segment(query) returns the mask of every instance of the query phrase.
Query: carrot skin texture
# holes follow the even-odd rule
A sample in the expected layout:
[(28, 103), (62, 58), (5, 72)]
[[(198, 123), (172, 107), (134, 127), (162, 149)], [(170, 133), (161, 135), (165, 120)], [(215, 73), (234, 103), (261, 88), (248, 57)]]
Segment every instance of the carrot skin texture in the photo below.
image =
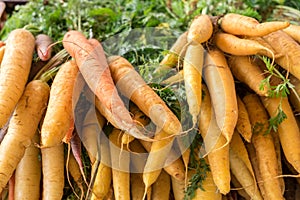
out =
[(282, 31), (277, 31), (263, 37), (272, 47), (277, 54), (281, 54), (282, 56), (275, 59), (275, 62), (280, 65), (280, 66), (286, 70), (287, 70), (292, 74), (299, 79), (300, 79), (300, 66), (299, 62), (300, 56), (300, 45), (284, 32)]
[(282, 30), (286, 33), (296, 41), (299, 43), (300, 43), (300, 33), (299, 35), (300, 30), (300, 26), (299, 25), (289, 24), (291, 25), (286, 28)]
[(18, 103), (10, 121), (10, 124), (7, 133), (2, 142), (0, 146), (0, 192), (2, 191), (9, 179), (15, 169), (22, 158), (25, 152), (26, 147), (31, 144), (31, 139), (34, 135), (38, 127), (39, 122), (46, 107), (50, 90), (48, 84), (38, 80), (36, 80), (29, 83), (26, 87), (23, 95)]
[(290, 25), (290, 23), (286, 21), (285, 22), (277, 21), (268, 22), (260, 23), (254, 18), (234, 13), (228, 13), (222, 17), (220, 21), (220, 25), (223, 31), (230, 33), (234, 35), (255, 36), (263, 36), (275, 31), (280, 30), (286, 28)]
[(15, 188), (14, 193), (15, 199), (22, 200), (39, 200), (40, 198), (40, 191), (41, 169), (41, 162), (39, 158), (40, 153), (40, 149), (34, 145), (39, 142), (39, 137), (38, 133), (36, 133), (30, 146), (26, 148), (25, 153), (22, 159), (19, 163), (16, 169), (15, 174)]
[(213, 26), (209, 16), (204, 14), (203, 15), (199, 15), (194, 18), (189, 28), (187, 39), (188, 43), (192, 42), (200, 44), (209, 40), (212, 35), (213, 31)]
[(43, 188), (42, 199), (45, 200), (58, 200), (62, 199), (64, 186), (64, 179), (65, 181), (64, 172), (64, 148), (63, 144), (60, 144), (55, 146), (41, 149), (42, 157), (42, 164), (43, 184)]
[(21, 97), (25, 87), (30, 71), (34, 48), (34, 37), (29, 31), (22, 29), (16, 29), (10, 33), (6, 42), (5, 51), (1, 65), (0, 84), (0, 128), (2, 128), (8, 120), (12, 113), (18, 101)]
[[(250, 118), (253, 131), (252, 143), (253, 143), (258, 161), (258, 165), (263, 182), (264, 188), (266, 195), (269, 199), (283, 199), (283, 194), (282, 196), (280, 181), (276, 176), (280, 175), (278, 170), (277, 157), (274, 142), (271, 134), (264, 135), (264, 134), (268, 127), (268, 116), (266, 111), (258, 96), (254, 94), (244, 96), (243, 100), (249, 113)], [(261, 125), (263, 127), (257, 127)]]
[(179, 121), (173, 112), (169, 109), (165, 103), (146, 83), (139, 74), (135, 70), (131, 64), (124, 58), (120, 56), (112, 56), (108, 58), (108, 60), (110, 69), (114, 80), (118, 88), (121, 92), (123, 94), (138, 106), (141, 110), (144, 113), (160, 128), (170, 135), (178, 135), (181, 130), (181, 125)]
[(259, 95), (262, 96), (268, 96), (268, 89), (266, 85), (263, 88), (263, 90), (260, 89), (260, 85), (263, 79), (265, 79), (265, 78), (262, 71), (257, 64), (256, 65), (253, 61), (252, 62), (250, 57), (246, 56), (232, 56), (228, 59), (228, 63), (234, 77), (238, 79), (240, 81), (246, 84), (254, 91)]
[(151, 199), (154, 200), (169, 200), (169, 196), (171, 187), (171, 179), (169, 175), (163, 169), (157, 180), (152, 186), (152, 194)]
[(128, 132), (136, 137), (142, 137), (140, 131), (136, 128), (134, 123), (130, 116), (129, 112), (126, 108), (118, 93), (112, 78), (111, 75), (102, 45), (98, 42), (96, 47), (96, 41), (90, 43), (87, 39), (81, 32), (72, 30), (67, 32), (64, 36), (63, 41), (63, 45), (70, 55), (75, 59), (76, 63), (86, 82), (89, 87), (96, 96), (101, 106), (98, 106), (102, 109), (99, 109), (102, 115), (110, 121), (115, 127)]
[(203, 76), (208, 89), (211, 96), (211, 101), (215, 112), (217, 123), (228, 143), (230, 141), (236, 125), (238, 116), (238, 112), (234, 80), (224, 55), (220, 50), (216, 49), (208, 52), (208, 55), (206, 55), (205, 62), (203, 69)]
[(245, 106), (243, 102), (238, 95), (237, 99), (238, 105), (238, 118), (237, 122), (236, 129), (243, 137), (246, 141), (250, 143), (251, 142), (252, 132), (251, 125), (248, 113)]
[(53, 81), (50, 92), (50, 96), (48, 106), (41, 130), (41, 143), (43, 147), (47, 147), (54, 146), (62, 142), (62, 141), (69, 129), (72, 118), (72, 102), (73, 90), (75, 82), (78, 72), (78, 67), (74, 61), (70, 61), (63, 64), (59, 70)]
[[(287, 118), (281, 123), (278, 126), (278, 133), (281, 145), (285, 156), (287, 160), (295, 169), (299, 174), (300, 172), (300, 134), (296, 119), (295, 118), (292, 110), (287, 98), (283, 97), (281, 101), (281, 105), (282, 111), (286, 114)], [(280, 98), (261, 98), (263, 104), (271, 117), (272, 117), (276, 116), (278, 107), (280, 102)]]
[(215, 36), (214, 40), (217, 47), (223, 51), (223, 52), (238, 56), (243, 56), (256, 55), (256, 54), (268, 56), (268, 57), (273, 58), (274, 54), (271, 49), (269, 49), (256, 41), (255, 40), (247, 39), (240, 38), (236, 36), (226, 33), (217, 33)]

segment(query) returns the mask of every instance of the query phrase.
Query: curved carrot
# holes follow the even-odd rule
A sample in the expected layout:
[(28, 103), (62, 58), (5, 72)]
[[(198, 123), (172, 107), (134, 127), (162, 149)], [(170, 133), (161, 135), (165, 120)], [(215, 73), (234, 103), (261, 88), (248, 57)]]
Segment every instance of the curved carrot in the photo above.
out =
[(275, 31), (283, 29), (289, 26), (290, 24), (289, 22), (273, 21), (268, 22), (260, 23), (254, 18), (234, 13), (226, 13), (220, 20), (220, 25), (222, 29), (223, 30), (228, 33), (234, 34), (234, 35), (255, 36), (263, 36)]
[(61, 143), (64, 137), (70, 128), (70, 124), (72, 119), (72, 104), (73, 90), (78, 72), (78, 67), (74, 61), (68, 61), (61, 66), (55, 77), (51, 86), (50, 95), (48, 106), (42, 126), (41, 131), (41, 146), (46, 147), (54, 146)]
[(274, 58), (274, 54), (271, 49), (269, 49), (258, 42), (254, 40), (240, 38), (234, 35), (226, 33), (220, 33), (222, 32), (215, 34), (214, 40), (216, 44), (217, 47), (226, 53), (239, 56), (256, 55), (256, 54), (263, 55), (267, 56), (271, 58)]
[(235, 78), (236, 78), (240, 81), (246, 84), (254, 91), (259, 95), (262, 96), (268, 96), (268, 88), (265, 84), (261, 89), (261, 84), (262, 82), (265, 78), (262, 71), (257, 64), (254, 63), (249, 56), (230, 56), (229, 60), (228, 58), (228, 63), (231, 70)]
[(138, 73), (128, 61), (124, 58), (120, 56), (112, 56), (108, 58), (109, 66), (113, 78), (120, 92), (128, 98), (138, 106), (144, 114), (145, 114), (149, 117), (158, 128), (163, 129), (167, 134), (172, 135), (178, 135), (181, 131), (181, 125), (179, 121), (173, 112), (168, 108), (166, 104), (146, 83)]
[(300, 27), (299, 25), (289, 24), (291, 25), (286, 28), (282, 30), (286, 33), (296, 41), (299, 43), (300, 43)]
[(123, 102), (118, 94), (111, 75), (106, 59), (103, 48), (98, 41), (97, 48), (95, 44), (91, 44), (87, 39), (81, 32), (72, 30), (67, 32), (64, 36), (63, 41), (63, 46), (68, 52), (75, 60), (87, 84), (94, 94), (95, 94), (101, 105), (101, 114), (116, 127), (120, 129), (128, 132), (138, 138), (145, 138), (145, 136), (138, 130), (130, 116), (129, 112), (126, 108)]
[(8, 120), (14, 109), (18, 101), (21, 97), (25, 87), (29, 75), (34, 49), (34, 37), (29, 31), (22, 29), (16, 29), (11, 32), (8, 37), (6, 42), (5, 53), (1, 64), (0, 85), (0, 128), (2, 128)]
[(20, 100), (17, 105), (10, 121), (8, 130), (0, 146), (0, 192), (2, 191), (9, 179), (15, 169), (23, 156), (25, 152), (26, 147), (31, 144), (31, 139), (34, 135), (37, 129), (47, 104), (49, 93), (49, 86), (45, 83), (39, 80), (34, 80), (27, 85), (23, 94)]

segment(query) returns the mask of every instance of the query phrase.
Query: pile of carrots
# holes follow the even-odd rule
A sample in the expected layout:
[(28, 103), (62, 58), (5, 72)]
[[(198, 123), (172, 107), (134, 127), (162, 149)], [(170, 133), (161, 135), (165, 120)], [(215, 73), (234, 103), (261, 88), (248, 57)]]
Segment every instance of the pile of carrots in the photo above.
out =
[[(187, 104), (192, 126), (188, 129), (184, 128), (181, 121), (167, 105), (165, 101), (150, 87), (127, 59), (119, 55), (107, 56), (100, 42), (95, 39), (88, 39), (81, 32), (74, 30), (67, 31), (62, 41), (63, 51), (67, 51), (68, 59), (57, 67), (49, 70), (42, 70), (37, 74), (43, 74), (30, 79), (34, 54), (38, 54), (41, 60), (50, 62), (52, 40), (44, 36), (35, 37), (27, 29), (15, 29), (0, 46), (0, 192), (0, 199), (63, 199), (66, 185), (72, 188), (76, 199), (105, 199), (128, 200), (155, 199), (159, 200), (208, 199), (232, 199), (234, 193), (245, 199), (284, 199), (287, 185), (284, 178), (291, 177), (300, 185), (300, 135), (297, 114), (300, 110), (300, 27), (286, 22), (275, 21), (260, 23), (253, 18), (231, 13), (221, 16), (198, 15), (191, 22), (186, 32), (179, 37), (155, 71), (156, 75), (170, 70), (177, 73), (168, 77), (160, 83), (164, 87), (171, 87), (177, 84), (184, 84)], [(201, 146), (190, 148), (190, 144), (186, 145), (183, 138), (196, 131)], [(195, 185), (195, 177), (200, 176), (199, 171), (191, 165), (191, 157), (196, 158), (197, 166), (208, 167), (202, 175), (202, 181)], [(82, 151), (88, 153), (90, 170), (87, 174), (82, 159)], [(82, 99), (86, 99), (86, 107), (79, 105)], [(283, 166), (288, 166), (290, 173), (284, 173)]]

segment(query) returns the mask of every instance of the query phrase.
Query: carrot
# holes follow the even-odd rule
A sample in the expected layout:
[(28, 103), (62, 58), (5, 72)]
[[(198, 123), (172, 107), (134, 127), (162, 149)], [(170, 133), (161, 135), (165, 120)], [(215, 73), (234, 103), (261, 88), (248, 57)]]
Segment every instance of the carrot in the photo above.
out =
[(290, 83), (294, 85), (294, 90), (291, 90), (291, 92), (288, 98), (289, 98), (291, 104), (295, 112), (298, 113), (300, 112), (300, 100), (299, 102), (300, 94), (300, 80), (292, 75), (289, 76)]
[(172, 187), (173, 195), (175, 200), (183, 200), (185, 195), (185, 188), (186, 184), (185, 180), (178, 180), (172, 177), (171, 178)]
[(299, 43), (300, 43), (300, 37), (299, 30), (300, 32), (300, 27), (299, 25), (291, 24), (289, 24), (291, 25), (286, 28), (282, 30), (286, 33), (296, 41)]
[(161, 84), (168, 85), (174, 84), (175, 83), (180, 82), (184, 80), (183, 77), (183, 70), (179, 70), (181, 71), (178, 71), (175, 75), (171, 76), (168, 78), (162, 81)]
[(103, 127), (104, 127), (106, 121), (102, 115), (97, 111), (93, 105), (92, 105), (87, 112), (83, 123), (83, 127), (81, 133), (81, 140), (89, 156), (92, 165), (93, 164), (94, 164), (96, 160), (99, 160), (101, 156), (100, 155), (98, 150), (100, 145), (99, 142), (98, 144), (100, 135), (98, 134), (103, 134), (105, 133), (101, 132)]
[(78, 67), (74, 61), (70, 61), (63, 64), (60, 68), (55, 77), (51, 86), (49, 104), (46, 112), (44, 121), (42, 125), (41, 132), (41, 143), (43, 147), (47, 147), (54, 146), (62, 142), (63, 139), (68, 131), (70, 127), (71, 120), (73, 119), (72, 114), (72, 102), (73, 90), (75, 82), (78, 72)]
[(59, 144), (57, 145), (52, 147), (44, 148), (41, 149), (42, 157), (42, 163), (43, 185), (43, 189), (42, 198), (45, 200), (51, 199), (52, 200), (56, 200), (62, 199), (64, 186), (64, 179), (65, 181), (64, 172), (64, 149), (63, 144)]
[(227, 194), (230, 190), (230, 177), (229, 154), (229, 145), (226, 145), (226, 138), (222, 134), (220, 128), (218, 127), (213, 108), (212, 109), (211, 98), (208, 89), (204, 84), (202, 87), (204, 95), (201, 107), (201, 110), (199, 120), (199, 131), (203, 138), (206, 152), (210, 164), (210, 168), (212, 175), (214, 181), (219, 191), (223, 194)]
[(40, 149), (37, 148), (34, 143), (38, 143), (39, 141), (39, 135), (37, 131), (34, 137), (30, 146), (26, 148), (25, 153), (18, 165), (15, 172), (15, 188), (14, 193), (15, 199), (26, 199), (39, 200), (40, 198), (41, 190), (40, 192), (41, 170), (41, 162), (39, 158), (40, 154)]
[[(176, 152), (172, 149), (171, 150), (167, 158), (164, 166), (164, 170), (172, 177), (177, 180), (182, 181), (185, 179), (185, 172), (184, 165), (182, 160)], [(151, 148), (151, 143), (146, 141), (140, 140), (139, 140), (140, 142), (147, 151), (150, 152)]]
[(169, 175), (163, 169), (157, 180), (152, 186), (152, 200), (169, 200), (170, 193), (171, 187), (171, 179)]
[(252, 199), (257, 199), (261, 200), (263, 199), (257, 187), (256, 186), (255, 180), (253, 179), (253, 175), (249, 170), (245, 164), (234, 152), (230, 150), (230, 160), (231, 170), (234, 175), (239, 182), (240, 182), (244, 189), (251, 198)]
[(278, 133), (281, 145), (285, 156), (287, 160), (295, 169), (299, 174), (300, 172), (300, 134), (298, 126), (295, 118), (287, 98), (286, 97), (283, 97), (279, 98), (261, 98), (264, 106), (268, 112), (270, 116), (271, 117), (275, 117), (277, 115), (278, 107), (281, 106), (282, 111), (285, 113), (286, 117), (278, 126)]
[(9, 193), (8, 197), (8, 200), (13, 200), (15, 199), (14, 195), (15, 185), (15, 174), (14, 172), (10, 179), (8, 183), (8, 195)]
[(45, 83), (41, 81), (36, 80), (29, 83), (26, 87), (24, 93), (19, 101), (11, 118), (7, 132), (0, 146), (0, 192), (2, 191), (9, 179), (15, 169), (22, 158), (25, 152), (26, 147), (30, 145), (31, 139), (34, 135), (38, 127), (39, 122), (45, 109), (49, 94), (49, 86)]
[(145, 187), (143, 182), (142, 175), (139, 173), (131, 173), (130, 176), (130, 182), (131, 198), (133, 200), (139, 200), (143, 199), (144, 191)]
[(217, 49), (215, 50), (210, 50), (207, 55), (205, 59), (205, 63), (203, 69), (204, 79), (208, 88), (210, 94), (213, 107), (218, 125), (228, 144), (231, 139), (232, 135), (237, 122), (238, 114), (236, 95), (235, 89), (234, 80), (229, 68), (226, 60), (223, 53)]
[(22, 29), (16, 29), (11, 32), (8, 37), (6, 42), (5, 53), (3, 59), (1, 63), (0, 86), (0, 128), (2, 128), (8, 120), (14, 109), (17, 103), (21, 97), (28, 79), (29, 74), (33, 55), (34, 47), (34, 37), (29, 31)]
[[(114, 192), (115, 199), (118, 200), (122, 199), (123, 200), (130, 199), (130, 155), (126, 152), (122, 151), (122, 154), (120, 154), (121, 144), (120, 140), (118, 139), (122, 137), (122, 131), (114, 128), (112, 132), (109, 134), (110, 146), (111, 159), (112, 169), (112, 176)], [(123, 149), (127, 149), (126, 145), (125, 147), (124, 145)]]
[(275, 31), (283, 29), (289, 26), (290, 24), (289, 22), (273, 21), (268, 22), (260, 23), (254, 18), (234, 13), (226, 13), (220, 20), (220, 25), (223, 31), (230, 33), (234, 35), (255, 36), (263, 36)]
[[(199, 199), (216, 200), (220, 200), (222, 199), (222, 195), (218, 190), (213, 180), (213, 176), (211, 172), (208, 171), (207, 170), (205, 179), (202, 182), (202, 187), (195, 190), (195, 196), (192, 198), (190, 199), (195, 200)], [(190, 170), (189, 173), (189, 177), (191, 177), (191, 176), (196, 173), (192, 170)]]
[(38, 34), (35, 39), (36, 50), (39, 58), (43, 61), (46, 61), (50, 59), (51, 58), (51, 54), (52, 50), (50, 46), (53, 42), (51, 37), (45, 34)]
[(263, 37), (273, 48), (276, 53), (284, 56), (275, 59), (276, 63), (299, 79), (300, 79), (300, 73), (298, 60), (300, 59), (300, 45), (284, 32), (282, 31), (277, 31)]
[(145, 137), (136, 127), (130, 116), (130, 115), (123, 102), (119, 96), (116, 89), (113, 81), (111, 75), (105, 56), (103, 49), (100, 43), (95, 48), (95, 44), (91, 44), (81, 32), (72, 30), (67, 32), (64, 36), (63, 41), (63, 46), (68, 52), (75, 60), (87, 84), (92, 91), (94, 93), (101, 104), (100, 111), (103, 116), (116, 127), (122, 130), (124, 130), (136, 137), (143, 138)]
[(237, 193), (245, 199), (248, 200), (252, 199), (251, 198), (246, 192), (244, 189), (240, 189), (244, 186), (242, 186), (234, 175), (235, 174), (231, 174), (231, 181), (232, 185), (234, 188), (238, 188), (237, 191)]
[(4, 55), (6, 47), (5, 45), (3, 46), (1, 46), (0, 49), (0, 73), (1, 71), (1, 65)]
[(268, 96), (268, 89), (267, 85), (261, 86), (262, 82), (265, 78), (262, 71), (257, 64), (253, 62), (249, 56), (231, 56), (228, 60), (229, 68), (230, 66), (231, 71), (235, 78), (244, 83), (248, 86), (259, 95), (262, 96)]
[(189, 107), (189, 111), (192, 116), (193, 126), (193, 128), (196, 124), (198, 120), (198, 116), (200, 112), (201, 103), (202, 95), (201, 89), (202, 77), (202, 70), (204, 59), (204, 49), (201, 44), (200, 44), (194, 43), (196, 44), (190, 44), (187, 48), (184, 60), (183, 69), (184, 84), (185, 86), (187, 102)]
[(185, 54), (185, 50), (183, 50), (187, 43), (187, 36), (188, 32), (185, 32), (181, 34), (172, 46), (169, 51), (165, 56), (161, 62), (160, 61), (160, 66), (155, 70), (155, 74), (156, 73), (166, 68), (167, 69), (169, 69), (171, 67), (175, 67), (178, 61), (178, 56), (184, 56)]
[(203, 15), (199, 15), (194, 18), (189, 27), (187, 38), (188, 43), (192, 42), (200, 44), (209, 40), (212, 35), (213, 31), (213, 27), (212, 22), (209, 16), (205, 14), (201, 14)]
[(155, 135), (154, 140), (158, 140), (152, 143), (147, 160), (144, 170), (143, 175), (143, 181), (145, 184), (145, 191), (147, 191), (150, 186), (156, 181), (161, 172), (163, 167), (164, 167), (166, 160), (171, 150), (174, 139), (174, 137), (171, 137), (166, 139), (160, 140), (163, 138), (167, 137), (169, 133), (167, 133), (162, 130), (163, 131), (158, 131)]
[[(142, 128), (148, 124), (150, 123), (150, 119), (135, 105), (134, 104), (130, 104), (129, 106), (129, 110), (131, 113), (133, 120)], [(133, 136), (126, 132), (125, 132), (122, 137), (122, 144), (129, 144), (132, 140), (136, 139)]]
[(247, 143), (246, 146), (249, 157), (250, 160), (252, 165), (256, 180), (260, 191), (263, 198), (264, 200), (266, 197), (266, 191), (265, 193), (262, 177), (259, 170), (257, 157), (253, 143)]
[(142, 112), (149, 117), (158, 128), (162, 128), (168, 135), (178, 135), (181, 131), (181, 125), (179, 121), (173, 112), (169, 109), (164, 101), (147, 85), (140, 75), (136, 72), (131, 64), (124, 58), (120, 56), (112, 56), (108, 58), (109, 67), (111, 71), (114, 80), (118, 88), (122, 94), (128, 98), (138, 106)]
[(238, 110), (238, 118), (236, 126), (236, 129), (246, 141), (250, 143), (251, 142), (252, 132), (249, 116), (245, 106), (243, 102), (240, 98), (241, 97), (237, 96)]
[(274, 54), (271, 49), (269, 49), (261, 44), (254, 40), (249, 39), (245, 39), (237, 37), (237, 36), (226, 33), (218, 32), (220, 33), (215, 34), (214, 40), (217, 47), (223, 51), (223, 52), (238, 56), (243, 56), (254, 55), (258, 54), (267, 56), (271, 58), (274, 58)]
[(265, 134), (268, 128), (268, 117), (267, 113), (258, 96), (252, 94), (244, 96), (243, 100), (248, 111), (253, 131), (252, 141), (255, 149), (259, 167), (260, 172), (263, 182), (265, 192), (268, 199), (283, 199), (283, 195), (282, 195), (280, 182), (277, 176), (280, 175), (278, 170), (277, 157), (273, 139), (271, 134)]

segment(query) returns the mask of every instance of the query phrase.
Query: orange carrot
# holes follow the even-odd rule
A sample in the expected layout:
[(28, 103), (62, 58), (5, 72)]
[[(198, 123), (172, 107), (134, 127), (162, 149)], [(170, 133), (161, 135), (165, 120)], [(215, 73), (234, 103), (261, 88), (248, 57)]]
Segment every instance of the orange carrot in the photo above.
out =
[(203, 14), (195, 17), (189, 27), (187, 38), (188, 43), (193, 42), (200, 44), (209, 40), (212, 35), (213, 31), (213, 27), (212, 22), (209, 16), (204, 14)]
[(228, 53), (234, 55), (240, 56), (257, 55), (255, 54), (263, 55), (267, 56), (271, 58), (274, 58), (274, 54), (271, 49), (269, 49), (256, 41), (255, 40), (247, 39), (240, 38), (236, 36), (226, 33), (221, 33), (221, 32), (216, 34), (214, 40), (217, 47), (226, 53)]
[(252, 132), (249, 116), (245, 106), (243, 102), (240, 98), (241, 97), (237, 97), (238, 109), (238, 118), (237, 122), (236, 129), (247, 142), (251, 142)]
[(263, 37), (273, 48), (276, 53), (283, 55), (280, 57), (275, 59), (276, 63), (299, 79), (300, 79), (300, 66), (298, 60), (299, 62), (300, 56), (300, 45), (284, 32), (282, 31), (277, 31)]
[(222, 134), (220, 129), (217, 124), (214, 111), (211, 102), (211, 98), (207, 88), (204, 84), (202, 87), (204, 95), (201, 107), (201, 110), (199, 120), (199, 131), (202, 136), (204, 141), (205, 149), (210, 164), (210, 168), (214, 182), (221, 194), (227, 194), (230, 190), (230, 177), (229, 154), (229, 145), (225, 146), (227, 141), (225, 137)]
[(30, 146), (26, 148), (25, 153), (22, 159), (19, 163), (16, 169), (15, 174), (15, 188), (14, 193), (15, 199), (26, 199), (39, 200), (40, 198), (41, 190), (40, 192), (41, 170), (41, 160), (39, 159), (40, 153), (40, 149), (34, 145), (39, 142), (39, 136), (40, 136), (37, 131), (34, 137)]
[(130, 115), (123, 102), (118, 94), (111, 75), (106, 59), (103, 48), (99, 42), (96, 48), (95, 44), (91, 44), (82, 33), (77, 31), (72, 30), (67, 32), (64, 36), (63, 41), (63, 46), (68, 52), (75, 60), (87, 84), (92, 91), (100, 102), (101, 104), (101, 114), (116, 127), (120, 129), (128, 132), (136, 137), (144, 137), (141, 133), (136, 127), (130, 116)]
[(250, 57), (246, 56), (230, 56), (229, 60), (228, 61), (229, 66), (235, 78), (236, 78), (240, 81), (246, 84), (254, 91), (259, 95), (262, 96), (268, 96), (268, 89), (266, 85), (264, 85), (261, 89), (261, 84), (263, 79), (265, 79), (265, 78), (262, 71), (257, 64), (252, 61)]
[(20, 100), (17, 105), (10, 121), (8, 130), (0, 146), (0, 192), (3, 190), (13, 172), (22, 158), (25, 152), (26, 147), (31, 144), (31, 139), (34, 135), (37, 129), (43, 113), (46, 107), (47, 102), (49, 94), (49, 87), (46, 83), (36, 80), (31, 82), (27, 85), (23, 94)]
[(204, 79), (208, 88), (209, 92), (211, 96), (212, 105), (215, 112), (217, 123), (228, 144), (230, 141), (236, 125), (238, 116), (238, 112), (234, 80), (224, 55), (221, 51), (216, 49), (217, 50), (210, 50), (207, 55), (205, 59), (205, 63), (203, 69)]
[(29, 74), (32, 61), (33, 54), (34, 48), (34, 36), (28, 31), (24, 29), (16, 29), (10, 33), (8, 37), (6, 42), (5, 53), (1, 64), (0, 85), (0, 128), (2, 128), (8, 120), (12, 113), (17, 103), (21, 97), (28, 79)]
[(277, 157), (274, 142), (271, 134), (265, 134), (269, 126), (267, 113), (258, 96), (254, 94), (249, 94), (244, 97), (243, 100), (244, 101), (249, 114), (250, 119), (253, 131), (252, 141), (255, 149), (259, 167), (260, 173), (263, 181), (264, 189), (268, 198), (271, 199), (283, 199), (283, 195), (281, 191), (281, 187), (280, 182), (277, 176), (280, 175), (278, 170)]
[(286, 97), (283, 97), (279, 98), (261, 98), (263, 104), (267, 110), (271, 118), (276, 116), (278, 111), (278, 107), (281, 106), (282, 111), (285, 113), (286, 117), (278, 126), (278, 133), (281, 145), (285, 156), (287, 160), (295, 169), (299, 174), (300, 172), (300, 134), (298, 125), (294, 115), (287, 98)]
[(63, 139), (70, 127), (71, 120), (73, 119), (72, 114), (72, 102), (73, 90), (75, 82), (78, 72), (78, 67), (74, 61), (69, 61), (62, 65), (56, 75), (51, 86), (50, 95), (48, 106), (41, 130), (41, 143), (43, 147), (47, 147), (54, 146), (62, 142)]
[(163, 59), (160, 63), (160, 67), (159, 67), (155, 70), (155, 74), (156, 73), (164, 69), (168, 69), (171, 67), (175, 67), (178, 61), (178, 56), (183, 56), (185, 55), (185, 51), (183, 50), (187, 43), (187, 33), (189, 32), (185, 32), (181, 34), (170, 49), (169, 51), (170, 51)]
[(290, 24), (289, 22), (285, 21), (286, 22), (274, 21), (260, 23), (254, 18), (234, 13), (226, 13), (220, 20), (220, 25), (223, 31), (236, 35), (255, 36), (263, 36), (275, 31), (283, 29), (289, 26)]
[(299, 25), (291, 24), (289, 24), (291, 25), (286, 28), (282, 30), (286, 33), (296, 41), (299, 43), (300, 43), (300, 36), (299, 31), (300, 33), (300, 27)]
[(161, 129), (162, 128), (167, 134), (172, 135), (178, 135), (181, 131), (181, 125), (179, 121), (173, 112), (168, 108), (166, 104), (145, 82), (139, 74), (135, 71), (133, 67), (125, 58), (118, 56), (112, 56), (108, 58), (108, 60), (110, 69), (114, 80), (118, 88), (121, 92), (123, 94), (138, 106), (142, 112), (146, 114), (153, 122), (156, 125)]

